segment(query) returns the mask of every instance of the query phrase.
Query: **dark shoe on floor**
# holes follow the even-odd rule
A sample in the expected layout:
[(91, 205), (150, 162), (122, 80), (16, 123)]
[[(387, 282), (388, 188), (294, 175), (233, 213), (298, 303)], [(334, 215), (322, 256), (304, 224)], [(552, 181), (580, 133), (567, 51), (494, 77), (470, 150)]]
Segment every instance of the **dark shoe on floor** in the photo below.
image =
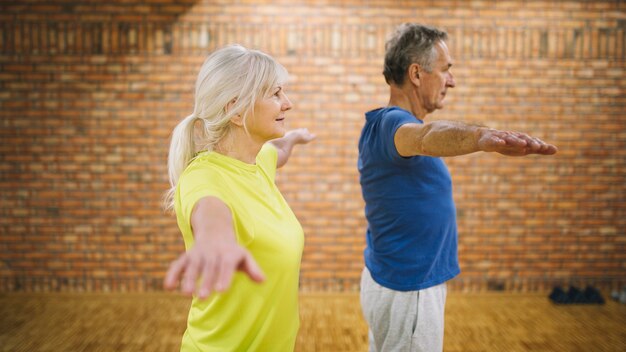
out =
[(577, 304), (586, 303), (586, 299), (585, 296), (582, 291), (581, 291), (576, 287), (572, 286), (568, 291), (567, 295), (568, 297), (568, 303), (573, 304)]
[(601, 294), (598, 290), (591, 286), (587, 286), (584, 292), (584, 295), (586, 299), (586, 303), (595, 304), (603, 304), (606, 302), (605, 301)]
[(559, 287), (555, 287), (549, 296), (550, 300), (551, 300), (555, 303), (559, 304), (563, 304), (568, 303), (568, 295)]

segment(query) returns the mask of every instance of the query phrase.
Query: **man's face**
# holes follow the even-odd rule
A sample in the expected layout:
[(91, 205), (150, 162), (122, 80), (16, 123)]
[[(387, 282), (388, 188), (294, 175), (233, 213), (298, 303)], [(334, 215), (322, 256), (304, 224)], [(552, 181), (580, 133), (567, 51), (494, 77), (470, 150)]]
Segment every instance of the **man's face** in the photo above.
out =
[(439, 41), (434, 47), (437, 53), (437, 59), (432, 63), (432, 72), (427, 72), (421, 68), (419, 71), (420, 84), (419, 91), (419, 97), (422, 103), (422, 107), (429, 113), (433, 112), (434, 110), (443, 108), (443, 102), (447, 93), (447, 89), (455, 87), (455, 81), (450, 69), (452, 65), (452, 61), (447, 47), (444, 41)]

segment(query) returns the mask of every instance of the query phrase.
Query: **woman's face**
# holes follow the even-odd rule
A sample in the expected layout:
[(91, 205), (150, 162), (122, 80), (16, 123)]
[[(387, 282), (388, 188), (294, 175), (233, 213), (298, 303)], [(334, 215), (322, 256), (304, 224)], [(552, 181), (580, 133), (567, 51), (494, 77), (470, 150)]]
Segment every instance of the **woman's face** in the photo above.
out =
[(293, 107), (281, 86), (272, 88), (269, 96), (257, 100), (254, 107), (254, 114), (250, 116), (247, 120), (246, 126), (249, 134), (255, 139), (263, 143), (269, 140), (282, 137), (286, 132), (284, 124), (285, 112)]

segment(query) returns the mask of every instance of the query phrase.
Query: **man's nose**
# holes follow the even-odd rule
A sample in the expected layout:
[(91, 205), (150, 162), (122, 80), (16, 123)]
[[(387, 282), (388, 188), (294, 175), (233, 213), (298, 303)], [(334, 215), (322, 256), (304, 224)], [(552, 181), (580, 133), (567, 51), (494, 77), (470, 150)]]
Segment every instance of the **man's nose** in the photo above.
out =
[(455, 79), (452, 73), (449, 73), (449, 76), (446, 83), (449, 88), (454, 88), (456, 85)]

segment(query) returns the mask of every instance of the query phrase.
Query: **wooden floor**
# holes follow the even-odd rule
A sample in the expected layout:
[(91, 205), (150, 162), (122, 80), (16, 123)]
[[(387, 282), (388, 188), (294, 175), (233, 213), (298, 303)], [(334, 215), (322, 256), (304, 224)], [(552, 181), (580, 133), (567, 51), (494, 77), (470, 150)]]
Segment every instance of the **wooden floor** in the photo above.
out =
[[(186, 297), (163, 293), (134, 294), (54, 293), (46, 294), (6, 293), (0, 295), (0, 351), (73, 351), (178, 351), (181, 336), (184, 330), (189, 301)], [(606, 351), (615, 352), (626, 351), (626, 305), (610, 301), (605, 305), (558, 306), (551, 304), (544, 294), (506, 294), (496, 293), (466, 294), (453, 292), (448, 295), (446, 313), (445, 351), (507, 351)], [(316, 351), (331, 352), (367, 350), (367, 328), (362, 318), (357, 294), (308, 294), (301, 294), (301, 327), (295, 351)]]

